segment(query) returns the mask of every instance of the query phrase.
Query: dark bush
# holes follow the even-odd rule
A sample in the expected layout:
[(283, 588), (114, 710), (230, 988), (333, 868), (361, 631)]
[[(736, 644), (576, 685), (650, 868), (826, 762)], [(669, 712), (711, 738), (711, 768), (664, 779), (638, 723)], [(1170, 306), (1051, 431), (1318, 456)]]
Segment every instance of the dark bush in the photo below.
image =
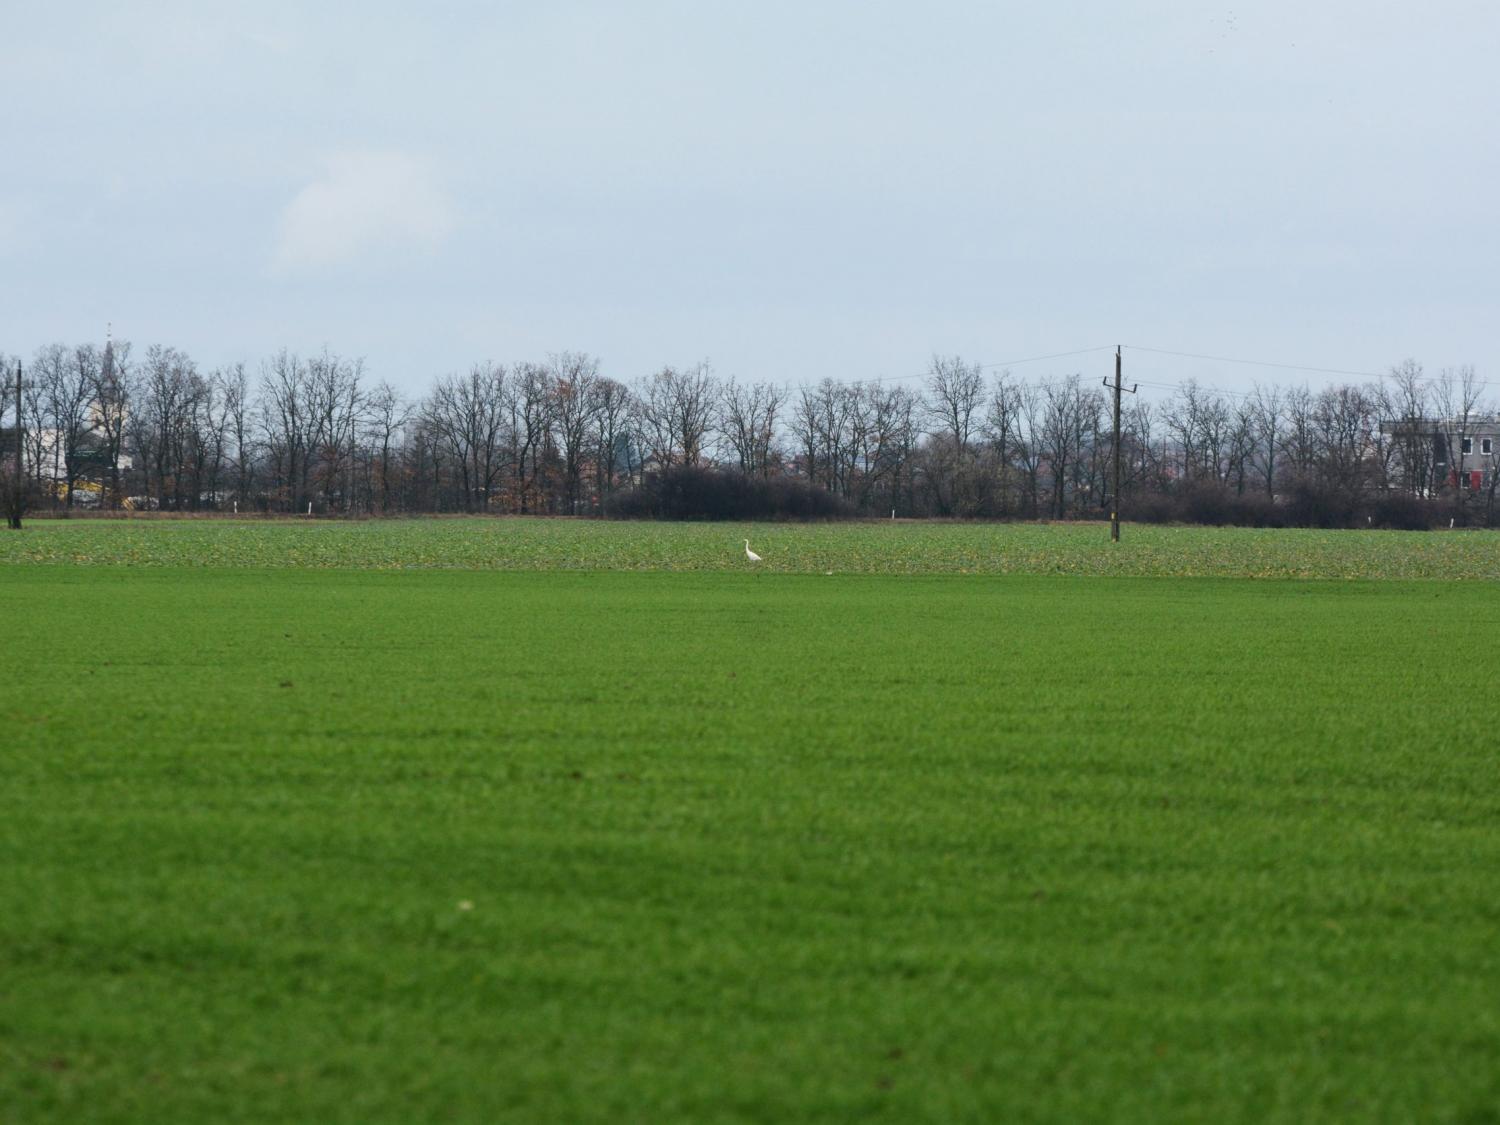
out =
[(1178, 503), (1174, 497), (1158, 492), (1151, 492), (1140, 494), (1128, 494), (1124, 496), (1120, 511), (1122, 519), (1133, 522), (1156, 524), (1180, 522), (1181, 516)]
[(611, 497), (606, 506), (607, 516), (623, 519), (712, 520), (770, 519), (774, 520), (827, 520), (851, 518), (857, 514), (850, 504), (822, 488), (792, 477), (755, 478), (736, 472), (700, 467), (676, 466), (649, 475), (641, 485)]
[(1431, 501), (1407, 494), (1394, 492), (1375, 497), (1371, 503), (1368, 512), (1368, 523), (1377, 527), (1396, 530), (1428, 530), (1436, 526), (1446, 526), (1447, 516), (1452, 510), (1445, 507), (1441, 509)]
[(1241, 522), (1247, 526), (1270, 528), (1281, 528), (1287, 526), (1285, 514), (1269, 495), (1260, 492), (1242, 494), (1237, 499), (1237, 508)]
[(1216, 484), (1200, 483), (1187, 488), (1180, 497), (1185, 522), (1216, 526), (1234, 523), (1234, 495), (1228, 490)]
[(1220, 512), (1226, 517), (1223, 522), (1230, 525), (1252, 527), (1279, 527), (1285, 525), (1284, 514), (1270, 498), (1259, 492), (1241, 493), (1227, 487), (1220, 487), (1218, 503)]
[(1241, 493), (1227, 486), (1213, 482), (1196, 482), (1171, 493), (1152, 493), (1128, 496), (1122, 510), (1124, 519), (1146, 523), (1189, 523), (1219, 526), (1281, 527), (1287, 524), (1285, 513), (1271, 498), (1258, 491)]
[(1359, 505), (1356, 495), (1313, 481), (1304, 479), (1292, 482), (1283, 498), (1283, 507), (1289, 526), (1321, 528), (1348, 528), (1365, 521), (1359, 518)]

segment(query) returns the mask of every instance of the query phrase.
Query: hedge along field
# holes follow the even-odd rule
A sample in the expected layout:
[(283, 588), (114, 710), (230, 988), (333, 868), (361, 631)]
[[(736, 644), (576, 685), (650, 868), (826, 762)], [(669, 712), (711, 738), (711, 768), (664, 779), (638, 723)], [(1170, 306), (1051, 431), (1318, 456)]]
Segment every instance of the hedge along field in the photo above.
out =
[(79, 520), (33, 521), (22, 533), (0, 536), (0, 562), (149, 567), (180, 566), (285, 568), (711, 571), (743, 568), (745, 537), (764, 558), (758, 569), (781, 573), (892, 574), (1065, 574), (1106, 576), (1437, 579), (1500, 579), (1500, 533), (1276, 530), (1126, 525), (1121, 544), (1110, 544), (1105, 524), (984, 524), (880, 523), (830, 524), (640, 523), (528, 518), (363, 521)]

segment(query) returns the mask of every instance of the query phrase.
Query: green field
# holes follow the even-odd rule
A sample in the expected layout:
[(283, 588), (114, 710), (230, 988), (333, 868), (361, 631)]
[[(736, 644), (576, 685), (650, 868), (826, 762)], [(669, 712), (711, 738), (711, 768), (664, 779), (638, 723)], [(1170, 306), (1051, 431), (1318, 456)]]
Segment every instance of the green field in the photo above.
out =
[(930, 524), (906, 522), (820, 525), (620, 523), (517, 518), (378, 521), (73, 520), (36, 522), (22, 536), (0, 536), (0, 566), (8, 562), (143, 566), (192, 566), (321, 569), (670, 570), (741, 570), (745, 536), (764, 557), (761, 572), (828, 574), (1056, 574), (1122, 576), (1428, 579), (1437, 578), (1500, 580), (1500, 534), (1492, 532), (1420, 533), (1127, 526), (1122, 544), (1111, 549), (1105, 524)]
[[(0, 537), (0, 1121), (209, 1121), (1500, 1121), (1500, 765), (1489, 698), (1500, 597), (1494, 579), (1500, 536), (1131, 529), (1113, 550), (1102, 527), (675, 527), (538, 521), (287, 524), (74, 521)], [(1259, 574), (1350, 577), (1342, 582), (1183, 576)], [(739, 552), (746, 534), (768, 562), (751, 573)]]

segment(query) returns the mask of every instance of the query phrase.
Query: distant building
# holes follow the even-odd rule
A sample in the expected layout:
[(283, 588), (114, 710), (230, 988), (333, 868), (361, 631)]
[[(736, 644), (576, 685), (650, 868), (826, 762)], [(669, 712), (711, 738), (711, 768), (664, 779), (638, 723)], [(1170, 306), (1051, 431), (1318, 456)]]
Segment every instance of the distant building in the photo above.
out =
[(1432, 468), (1432, 489), (1459, 488), (1476, 492), (1488, 490), (1494, 482), (1496, 472), (1500, 470), (1500, 417), (1475, 416), (1467, 419), (1417, 419), (1383, 420), (1380, 425), (1381, 434), (1418, 441), (1429, 448)]
[[(23, 453), (23, 464), (28, 475), (41, 482), (65, 482), (68, 476), (64, 455), (64, 443), (63, 432), (53, 427), (28, 434)], [(108, 451), (100, 446), (97, 441), (87, 439), (74, 454), (75, 480), (94, 478), (110, 472)], [(122, 474), (133, 468), (133, 459), (130, 455), (122, 453), (116, 457), (116, 466)]]

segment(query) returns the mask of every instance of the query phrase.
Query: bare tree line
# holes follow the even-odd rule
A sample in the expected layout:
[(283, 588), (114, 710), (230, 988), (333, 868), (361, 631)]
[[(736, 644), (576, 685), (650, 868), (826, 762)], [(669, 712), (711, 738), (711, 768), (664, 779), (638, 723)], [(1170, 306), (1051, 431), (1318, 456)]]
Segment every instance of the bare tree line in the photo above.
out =
[[(920, 385), (827, 378), (810, 387), (720, 378), (706, 362), (663, 369), (631, 383), (608, 378), (596, 357), (572, 351), (506, 365), (488, 361), (440, 378), (419, 398), (370, 377), (362, 362), (327, 351), (304, 357), (282, 349), (251, 370), (241, 363), (204, 371), (179, 348), (116, 343), (42, 347), (26, 362), (22, 399), (23, 456), (33, 507), (344, 514), (443, 512), (590, 515), (608, 511), (611, 496), (674, 466), (711, 466), (757, 478), (796, 477), (821, 487), (865, 514), (967, 518), (1067, 518), (1105, 511), (1112, 437), (1106, 390), (1081, 374), (1029, 382), (957, 358), (936, 355)], [(1346, 507), (1397, 496), (1445, 503), (1461, 518), (1494, 516), (1500, 429), (1471, 366), (1428, 373), (1409, 359), (1381, 379), (1326, 387), (1259, 385), (1247, 394), (1216, 391), (1189, 379), (1161, 400), (1132, 399), (1122, 416), (1123, 501), (1144, 512), (1190, 496), (1284, 504), (1288, 496), (1318, 496)], [(13, 453), (16, 429), (13, 409), (0, 416), (0, 442)]]

